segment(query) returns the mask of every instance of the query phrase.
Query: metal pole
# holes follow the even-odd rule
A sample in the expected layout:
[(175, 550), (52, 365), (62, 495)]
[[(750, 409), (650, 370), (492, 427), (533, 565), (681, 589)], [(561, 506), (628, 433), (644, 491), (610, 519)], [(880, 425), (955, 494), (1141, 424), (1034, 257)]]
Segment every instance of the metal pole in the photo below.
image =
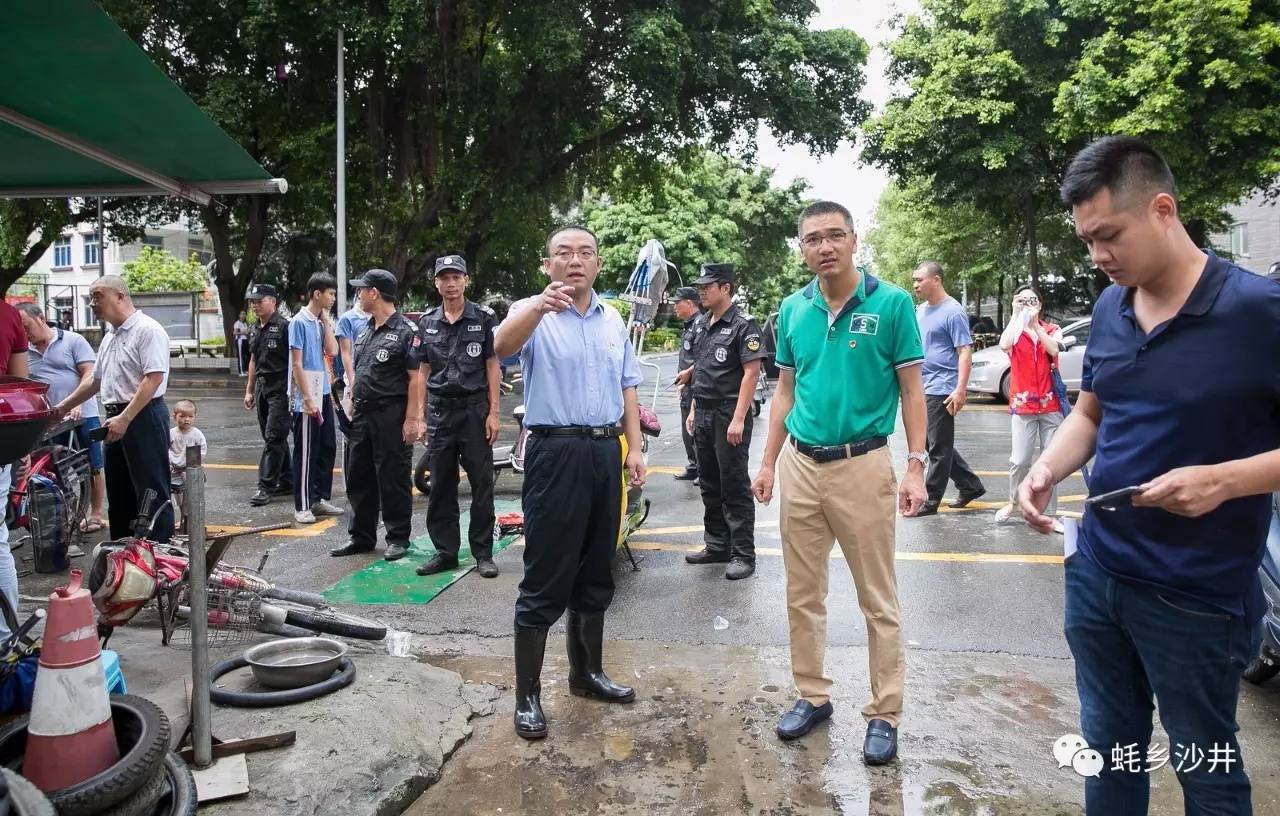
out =
[(344, 103), (345, 92), (344, 75), (344, 33), (339, 28), (337, 42), (337, 99), (336, 119), (337, 139), (336, 162), (336, 235), (337, 306), (339, 315), (343, 315), (347, 309), (346, 213), (345, 180), (345, 126)]
[(99, 258), (98, 268), (99, 270), (98, 277), (102, 277), (105, 273), (106, 255), (104, 218), (103, 209), (103, 199), (100, 195), (97, 199), (97, 215), (98, 249)]
[(192, 689), (191, 720), (193, 756), (196, 768), (207, 768), (212, 762), (212, 749), (207, 628), (207, 579), (205, 523), (205, 478), (199, 446), (187, 447), (186, 496), (186, 521), (188, 532), (190, 592), (190, 619), (192, 650)]

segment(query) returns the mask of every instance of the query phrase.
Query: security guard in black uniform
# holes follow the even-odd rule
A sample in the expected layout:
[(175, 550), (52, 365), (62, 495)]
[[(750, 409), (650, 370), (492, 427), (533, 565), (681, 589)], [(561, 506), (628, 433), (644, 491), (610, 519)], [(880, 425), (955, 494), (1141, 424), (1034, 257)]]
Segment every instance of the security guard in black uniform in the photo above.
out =
[(289, 439), (292, 423), (287, 393), (288, 359), (289, 352), (288, 329), (289, 322), (277, 312), (277, 292), (274, 286), (266, 284), (254, 284), (246, 294), (258, 318), (249, 341), (250, 357), (244, 403), (247, 410), (257, 409), (257, 415), (264, 446), (260, 461), (258, 487), (250, 502), (254, 506), (267, 505), (275, 494), (291, 495), (293, 491)]
[(417, 337), (414, 324), (396, 310), (397, 284), (395, 276), (386, 270), (372, 269), (350, 284), (358, 290), (361, 306), (372, 317), (354, 345), (353, 413), (349, 461), (345, 476), (352, 517), (348, 526), (350, 540), (346, 545), (329, 551), (332, 556), (346, 556), (375, 550), (378, 513), (381, 508), (387, 544), (384, 560), (393, 561), (404, 557), (409, 549), (412, 506), (410, 479), (413, 443), (424, 434), (422, 399), (423, 393)]
[(493, 560), (493, 530), (495, 525), (493, 447), (499, 428), (500, 367), (493, 348), (494, 315), (491, 310), (467, 300), (464, 295), (469, 276), (463, 257), (449, 254), (436, 260), (432, 277), (443, 304), (423, 315), (418, 324), (419, 356), (427, 393), (431, 491), (428, 498), (427, 529), (437, 554), (415, 571), (423, 576), (457, 568), (460, 545), (458, 493), (459, 461), (466, 471), (471, 491), (469, 545), (481, 577), (496, 577), (499, 571)]
[(686, 470), (674, 476), (676, 480), (686, 481), (697, 480), (698, 472), (695, 445), (693, 435), (686, 424), (692, 404), (692, 391), (691, 382), (694, 360), (695, 325), (701, 316), (698, 306), (698, 290), (691, 286), (684, 286), (674, 290), (673, 305), (677, 317), (683, 320), (683, 329), (678, 361), (677, 385), (679, 389), (679, 399), (682, 437), (687, 459)]
[(754, 531), (755, 512), (748, 471), (754, 391), (765, 351), (762, 346), (760, 330), (755, 320), (741, 313), (733, 302), (734, 268), (731, 264), (705, 264), (697, 281), (702, 305), (708, 310), (695, 327), (692, 388), (694, 404), (688, 424), (693, 427), (704, 510), (705, 548), (685, 557), (692, 564), (730, 562), (725, 574), (731, 580), (746, 578), (755, 572)]

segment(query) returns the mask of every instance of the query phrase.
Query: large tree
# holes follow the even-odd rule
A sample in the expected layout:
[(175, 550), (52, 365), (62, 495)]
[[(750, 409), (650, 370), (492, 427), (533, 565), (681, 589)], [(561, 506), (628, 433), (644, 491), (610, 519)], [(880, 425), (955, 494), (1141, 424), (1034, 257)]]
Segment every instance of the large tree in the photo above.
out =
[(1222, 206), (1272, 182), (1279, 170), (1277, 147), (1280, 143), (1280, 35), (1277, 0), (924, 0), (922, 13), (905, 18), (891, 47), (891, 74), (904, 88), (869, 126), (865, 158), (889, 169), (902, 184), (926, 184), (946, 204), (969, 204), (1001, 223), (1018, 224), (1027, 249), (1026, 265), (1033, 281), (1040, 279), (1042, 230), (1055, 228), (1060, 209), (1056, 193), (1070, 156), (1090, 139), (1107, 133), (1124, 132), (1149, 138), (1165, 151), (1182, 186), (1183, 210), (1200, 238)]
[[(653, 237), (663, 242), (668, 260), (676, 265), (685, 284), (696, 278), (701, 263), (728, 262), (735, 264), (738, 284), (752, 310), (759, 316), (767, 315), (798, 283), (796, 253), (789, 241), (796, 236), (796, 218), (803, 207), (806, 184), (800, 180), (785, 187), (773, 186), (771, 170), (749, 168), (738, 160), (696, 150), (683, 163), (669, 169), (657, 183), (636, 186), (617, 179), (611, 194), (590, 194), (582, 204), (582, 215), (601, 240), (603, 265), (602, 283), (621, 290), (633, 270), (641, 244)], [(677, 284), (673, 276), (668, 291)]]

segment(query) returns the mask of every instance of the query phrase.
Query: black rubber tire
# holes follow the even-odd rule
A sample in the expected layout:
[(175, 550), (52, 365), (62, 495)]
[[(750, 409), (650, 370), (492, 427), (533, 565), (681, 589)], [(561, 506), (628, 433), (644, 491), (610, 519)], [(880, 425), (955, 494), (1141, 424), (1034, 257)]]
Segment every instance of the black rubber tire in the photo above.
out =
[(271, 587), (262, 593), (262, 597), (269, 599), (273, 598), (313, 607), (326, 608), (330, 602), (321, 594), (279, 587)]
[(163, 761), (161, 766), (153, 776), (131, 795), (122, 801), (108, 808), (99, 811), (98, 816), (151, 816), (167, 785), (167, 779)]
[[(155, 776), (169, 748), (170, 724), (163, 711), (149, 700), (133, 695), (112, 695), (110, 699), (117, 741), (122, 759), (113, 766), (80, 783), (46, 794), (61, 816), (91, 816), (126, 799)], [(20, 773), (26, 746), (29, 716), (24, 715), (0, 731), (0, 763)]]
[(374, 621), (328, 609), (319, 609), (306, 605), (295, 605), (287, 602), (279, 606), (286, 611), (286, 624), (323, 633), (356, 639), (379, 641), (386, 637), (387, 627)]
[(257, 629), (260, 632), (288, 638), (309, 637), (317, 636), (319, 633), (311, 630), (285, 624), (274, 624), (265, 620), (258, 624)]
[(1002, 402), (1008, 403), (1010, 398), (1009, 392), (1011, 380), (1011, 371), (1006, 371), (1002, 377), (999, 385), (998, 396)]
[(220, 677), (232, 671), (249, 666), (247, 660), (242, 655), (222, 661), (210, 669), (210, 697), (212, 702), (235, 707), (268, 707), (293, 704), (314, 699), (349, 685), (355, 680), (355, 665), (349, 658), (343, 657), (338, 670), (331, 678), (319, 683), (297, 689), (256, 692), (235, 692), (218, 688), (215, 684)]
[(429, 451), (424, 451), (421, 455), (413, 471), (413, 484), (422, 495), (429, 495), (431, 488), (430, 480), (429, 457)]
[(754, 401), (752, 408), (752, 414), (754, 418), (758, 418), (760, 416), (762, 408), (762, 403), (758, 401)]
[(8, 787), (6, 812), (10, 816), (56, 816), (56, 812), (51, 802), (34, 784), (10, 769), (4, 768), (2, 772)]
[(165, 786), (161, 796), (152, 813), (156, 816), (194, 816), (198, 803), (198, 796), (195, 778), (186, 763), (176, 753), (170, 752), (165, 758), (164, 766), (165, 774)]
[(1258, 685), (1264, 684), (1280, 673), (1280, 662), (1269, 663), (1259, 654), (1242, 673), (1242, 678), (1251, 684)]

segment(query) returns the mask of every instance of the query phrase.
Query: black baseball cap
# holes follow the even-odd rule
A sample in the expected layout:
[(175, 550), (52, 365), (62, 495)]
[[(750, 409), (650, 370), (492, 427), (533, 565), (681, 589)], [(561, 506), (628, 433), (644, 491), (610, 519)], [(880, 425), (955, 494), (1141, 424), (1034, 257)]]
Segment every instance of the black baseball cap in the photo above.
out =
[(250, 301), (255, 301), (260, 300), (266, 297), (270, 297), (278, 299), (278, 294), (276, 289), (273, 285), (267, 284), (255, 284), (249, 288), (245, 298)]
[(464, 275), (469, 275), (465, 260), (461, 255), (443, 255), (435, 261), (434, 267), (432, 275), (433, 277), (447, 270), (456, 271)]
[(375, 289), (386, 298), (393, 300), (398, 297), (398, 285), (395, 275), (387, 270), (375, 268), (367, 271), (361, 276), (349, 282), (353, 288), (368, 288)]
[(714, 283), (727, 283), (732, 284), (734, 280), (734, 265), (729, 263), (709, 263), (701, 265), (701, 275), (693, 283), (698, 286)]
[(673, 295), (673, 301), (685, 300), (697, 302), (699, 299), (699, 295), (695, 287), (689, 286), (681, 286), (674, 290)]

